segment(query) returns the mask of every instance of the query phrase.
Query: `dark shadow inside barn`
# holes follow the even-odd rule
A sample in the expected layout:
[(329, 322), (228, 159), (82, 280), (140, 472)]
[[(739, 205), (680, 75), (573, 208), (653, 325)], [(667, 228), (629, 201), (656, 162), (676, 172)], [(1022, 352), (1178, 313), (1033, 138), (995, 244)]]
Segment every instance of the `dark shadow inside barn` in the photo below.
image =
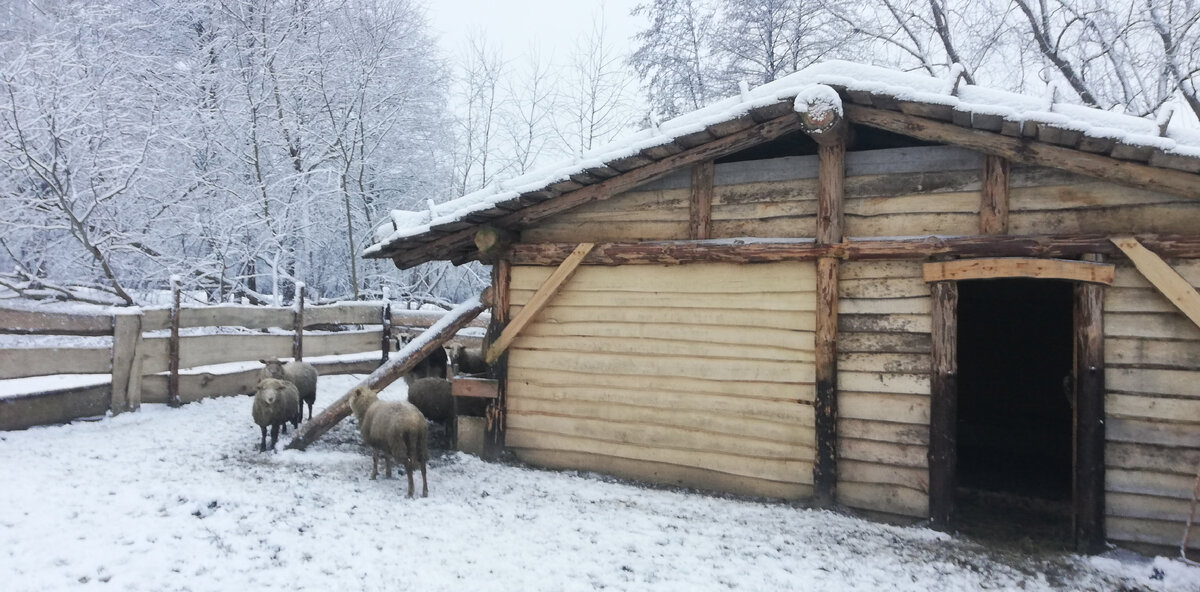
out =
[(1004, 528), (1016, 528), (1011, 534), (1064, 540), (1070, 536), (1073, 451), (1072, 441), (1073, 285), (1067, 281), (1008, 279), (959, 282), (958, 312), (958, 363), (957, 474), (958, 478), (957, 521), (965, 531), (973, 525), (1004, 537)]

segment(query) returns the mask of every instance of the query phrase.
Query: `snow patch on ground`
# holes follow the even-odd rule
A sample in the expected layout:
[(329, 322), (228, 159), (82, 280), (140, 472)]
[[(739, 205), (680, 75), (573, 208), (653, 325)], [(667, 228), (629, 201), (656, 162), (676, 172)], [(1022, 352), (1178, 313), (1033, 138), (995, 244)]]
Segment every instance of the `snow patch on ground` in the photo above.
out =
[[(370, 457), (360, 444), (352, 418), (344, 421), (305, 452), (285, 451), (257, 453), (259, 431), (250, 418), (250, 397), (226, 397), (170, 409), (156, 404), (98, 422), (0, 433), (0, 461), (6, 480), (0, 491), (0, 572), (6, 592), (70, 590), (103, 584), (111, 590), (600, 590), (914, 590), (1117, 590), (1194, 591), (1200, 588), (1200, 570), (1161, 558), (1150, 563), (1118, 558), (1043, 557), (1015, 558), (924, 528), (881, 525), (826, 511), (639, 486), (584, 473), (545, 471), (483, 461), (458, 453), (438, 453), (430, 463), (430, 498), (406, 500), (404, 479), (369, 481)], [(331, 404), (363, 376), (322, 377), (317, 408)], [(387, 400), (406, 396), (402, 380), (382, 393)]]

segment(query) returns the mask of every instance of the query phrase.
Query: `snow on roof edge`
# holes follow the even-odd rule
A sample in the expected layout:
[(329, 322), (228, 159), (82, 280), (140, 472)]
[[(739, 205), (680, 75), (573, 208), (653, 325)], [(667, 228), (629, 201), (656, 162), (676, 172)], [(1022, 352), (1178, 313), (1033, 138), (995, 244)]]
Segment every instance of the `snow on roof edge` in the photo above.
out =
[(1181, 125), (1168, 127), (1167, 137), (1161, 137), (1155, 120), (1072, 104), (1050, 103), (1047, 99), (979, 86), (967, 85), (960, 87), (957, 96), (950, 94), (953, 86), (947, 79), (838, 60), (832, 60), (813, 65), (792, 74), (643, 130), (590, 151), (577, 158), (561, 161), (497, 183), (419, 212), (393, 210), (389, 220), (373, 229), (375, 243), (364, 249), (363, 256), (378, 254), (395, 242), (428, 232), (434, 226), (459, 220), (472, 213), (492, 208), (496, 204), (568, 179), (573, 175), (618, 159), (637, 155), (644, 149), (666, 144), (680, 137), (741, 116), (754, 109), (802, 96), (818, 85), (890, 96), (897, 100), (948, 106), (961, 111), (999, 116), (1010, 121), (1032, 121), (1082, 133), (1089, 137), (1106, 138), (1132, 145), (1152, 148), (1171, 154), (1200, 159), (1200, 131)]

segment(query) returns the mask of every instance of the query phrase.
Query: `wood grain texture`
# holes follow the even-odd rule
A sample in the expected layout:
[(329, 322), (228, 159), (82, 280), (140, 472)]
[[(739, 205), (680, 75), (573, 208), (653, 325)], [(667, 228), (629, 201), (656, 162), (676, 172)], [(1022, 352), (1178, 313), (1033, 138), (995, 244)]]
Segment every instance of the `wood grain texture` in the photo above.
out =
[(689, 238), (702, 240), (712, 237), (712, 216), (714, 169), (714, 161), (708, 160), (693, 166), (692, 171), (689, 228)]
[(952, 282), (939, 282), (932, 285), (933, 320), (932, 345), (932, 357), (930, 419), (931, 433), (929, 451), (930, 483), (929, 508), (931, 522), (935, 528), (946, 529), (950, 527), (954, 511), (954, 493), (956, 485), (957, 439), (957, 285)]
[[(1104, 487), (1105, 475), (1105, 392), (1106, 370), (1104, 364), (1104, 287), (1096, 284), (1078, 283), (1074, 286), (1075, 418), (1074, 506), (1075, 510), (1074, 531), (1076, 550), (1083, 553), (1097, 553), (1105, 546), (1104, 523), (1106, 499)], [(1099, 260), (1099, 256), (1091, 256), (1091, 260)]]
[[(573, 458), (601, 458), (615, 475), (641, 463), (676, 466), (694, 474), (736, 474), (759, 480), (803, 485), (806, 496), (811, 485), (815, 440), (813, 407), (815, 346), (813, 328), (816, 271), (814, 263), (790, 263), (752, 267), (718, 264), (677, 267), (581, 267), (555, 304), (540, 313), (508, 351), (508, 445), (526, 458), (571, 454)], [(519, 311), (531, 287), (544, 279), (547, 270), (519, 265), (512, 270), (513, 301), (509, 311)], [(733, 458), (742, 458), (754, 468), (751, 474)]]
[(581, 243), (554, 271), (538, 288), (527, 304), (518, 313), (514, 314), (501, 333), (488, 347), (485, 357), (488, 364), (495, 362), (508, 346), (526, 326), (557, 293), (562, 286), (575, 272), (582, 260), (593, 247), (593, 243)]
[(1160, 257), (1146, 248), (1134, 238), (1130, 237), (1112, 238), (1113, 243), (1132, 261), (1140, 273), (1173, 304), (1189, 318), (1196, 326), (1200, 326), (1200, 295), (1190, 282), (1173, 269)]
[(992, 155), (985, 155), (983, 162), (983, 179), (981, 191), (979, 226), (979, 233), (984, 235), (993, 234), (1005, 234), (1008, 230), (1009, 202), (1009, 183), (1010, 165), (1008, 160)]
[(111, 372), (111, 349), (107, 347), (75, 348), (50, 348), (20, 348), (4, 349), (0, 356), (0, 380), (67, 373), (72, 374), (106, 374)]
[(844, 108), (847, 119), (852, 122), (934, 142), (953, 144), (1022, 163), (1057, 168), (1125, 185), (1189, 197), (1200, 195), (1200, 176), (1179, 171), (1157, 168), (1035, 141), (1013, 138), (982, 130), (966, 129), (955, 125), (869, 107), (847, 104)]
[(1070, 281), (1111, 285), (1114, 278), (1114, 266), (1100, 263), (1054, 259), (1014, 258), (985, 258), (926, 263), (923, 267), (923, 281), (930, 282), (981, 279), (1012, 278), (1058, 279)]

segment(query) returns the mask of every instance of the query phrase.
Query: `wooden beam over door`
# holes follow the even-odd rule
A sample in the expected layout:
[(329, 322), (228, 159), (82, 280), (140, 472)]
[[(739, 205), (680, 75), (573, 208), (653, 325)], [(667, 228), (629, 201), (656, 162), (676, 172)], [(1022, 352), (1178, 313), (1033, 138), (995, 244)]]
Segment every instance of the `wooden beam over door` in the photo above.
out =
[(925, 282), (935, 282), (951, 280), (961, 280), (1011, 278), (1055, 279), (1111, 285), (1115, 274), (1115, 269), (1113, 265), (1080, 261), (1053, 259), (1023, 258), (980, 258), (928, 263), (923, 266), (923, 278)]

